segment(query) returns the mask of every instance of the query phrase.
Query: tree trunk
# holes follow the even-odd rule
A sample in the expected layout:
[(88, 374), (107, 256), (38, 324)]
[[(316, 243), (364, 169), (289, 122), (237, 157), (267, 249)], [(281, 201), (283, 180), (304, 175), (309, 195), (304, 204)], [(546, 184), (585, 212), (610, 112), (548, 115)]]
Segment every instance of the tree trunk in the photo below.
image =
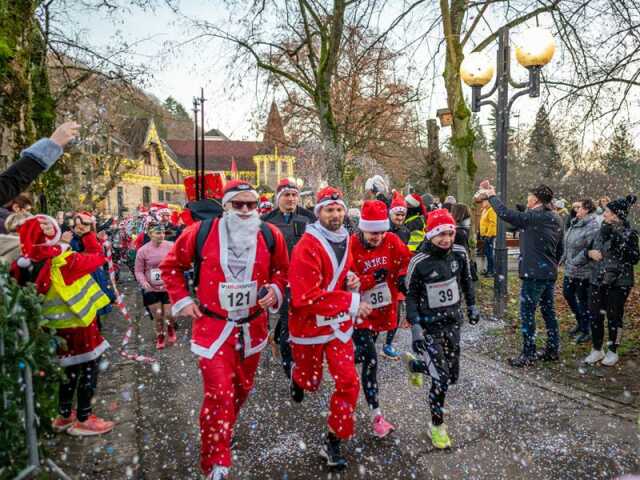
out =
[(4, 161), (12, 162), (18, 155), (21, 150), (33, 142), (35, 135), (34, 125), (31, 117), (32, 109), (31, 67), (32, 57), (32, 43), (34, 32), (34, 15), (36, 6), (38, 2), (26, 0), (0, 0), (0, 76), (3, 80), (0, 84), (0, 139), (0, 157), (4, 157)]
[(327, 182), (332, 186), (342, 190), (344, 186), (344, 171), (345, 167), (344, 152), (338, 137), (337, 129), (330, 101), (330, 87), (323, 88), (319, 85), (320, 92), (317, 97), (316, 102), (318, 109), (323, 148), (326, 164)]
[(465, 102), (459, 72), (462, 56), (461, 52), (457, 57), (458, 61), (454, 61), (447, 55), (444, 77), (447, 93), (448, 107), (451, 111), (453, 117), (451, 142), (456, 163), (456, 180), (457, 190), (456, 195), (458, 201), (469, 204), (472, 199), (474, 178), (477, 168), (473, 155), (474, 134), (471, 125), (471, 113)]

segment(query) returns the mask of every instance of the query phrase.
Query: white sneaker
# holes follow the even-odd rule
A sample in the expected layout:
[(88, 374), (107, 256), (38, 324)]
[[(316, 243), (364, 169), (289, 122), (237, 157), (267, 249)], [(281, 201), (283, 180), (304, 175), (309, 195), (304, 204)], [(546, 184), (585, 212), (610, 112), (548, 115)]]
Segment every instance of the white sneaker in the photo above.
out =
[(617, 363), (619, 359), (619, 355), (616, 353), (611, 351), (607, 351), (605, 358), (602, 361), (602, 365), (609, 366), (613, 366)]
[(603, 351), (601, 350), (592, 350), (590, 354), (584, 359), (584, 363), (590, 364), (594, 364), (604, 359), (605, 355)]
[(223, 480), (228, 478), (229, 470), (227, 467), (216, 465), (207, 477), (207, 480)]

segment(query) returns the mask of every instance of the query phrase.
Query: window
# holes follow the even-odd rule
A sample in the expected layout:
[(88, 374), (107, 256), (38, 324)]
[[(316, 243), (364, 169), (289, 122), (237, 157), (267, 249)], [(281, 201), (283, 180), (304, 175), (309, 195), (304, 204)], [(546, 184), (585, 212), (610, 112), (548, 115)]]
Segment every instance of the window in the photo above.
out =
[(158, 193), (158, 199), (161, 203), (162, 202), (165, 200), (165, 192), (161, 190), (159, 190)]
[(165, 195), (165, 200), (168, 202), (172, 201), (171, 200), (171, 194), (170, 192), (166, 192)]
[(148, 206), (151, 202), (151, 188), (149, 187), (143, 187), (142, 195), (142, 199), (143, 205)]
[(117, 187), (117, 208), (118, 216), (123, 216), (124, 202), (124, 192), (123, 187)]
[(270, 169), (269, 167), (270, 173), (275, 174), (276, 172), (276, 161), (270, 161), (269, 163)]

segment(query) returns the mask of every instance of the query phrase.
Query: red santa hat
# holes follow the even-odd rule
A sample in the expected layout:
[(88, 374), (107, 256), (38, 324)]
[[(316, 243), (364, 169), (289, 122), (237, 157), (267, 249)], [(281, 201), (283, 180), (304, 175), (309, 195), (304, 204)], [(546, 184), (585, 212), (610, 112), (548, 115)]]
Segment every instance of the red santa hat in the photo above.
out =
[(416, 193), (412, 193), (404, 197), (408, 207), (416, 208), (420, 208), (424, 217), (427, 218), (427, 211), (421, 196)]
[(76, 217), (80, 217), (83, 221), (88, 222), (95, 223), (96, 221), (96, 217), (90, 212), (86, 211), (82, 211), (80, 212), (76, 212)]
[(390, 213), (402, 212), (406, 213), (407, 209), (407, 203), (404, 198), (399, 192), (394, 190), (390, 208)]
[(427, 226), (426, 238), (430, 240), (434, 237), (444, 232), (448, 231), (455, 232), (456, 230), (456, 222), (447, 209), (438, 209), (429, 213), (427, 219)]
[(316, 199), (316, 204), (314, 208), (314, 213), (317, 217), (320, 210), (324, 207), (333, 204), (338, 204), (342, 206), (346, 211), (346, 205), (344, 201), (342, 192), (338, 189), (333, 187), (327, 186), (317, 192)]
[(223, 194), (222, 203), (224, 205), (229, 202), (238, 194), (244, 192), (252, 193), (255, 197), (255, 201), (259, 201), (259, 196), (257, 192), (248, 182), (241, 180), (232, 180), (225, 185)]
[(259, 203), (259, 209), (261, 214), (270, 212), (273, 208), (273, 204), (271, 203), (269, 199), (266, 195), (262, 195), (260, 198)]
[(364, 202), (358, 224), (359, 229), (364, 232), (378, 232), (389, 231), (390, 225), (387, 208), (384, 202), (377, 200), (369, 200)]
[[(46, 215), (39, 214), (28, 219), (19, 227), (18, 231), (20, 239), (21, 249), (23, 254), (16, 262), (19, 267), (23, 268), (27, 268), (34, 262), (38, 262), (59, 255), (62, 251), (61, 247), (57, 244), (61, 237), (61, 230), (56, 220)], [(43, 219), (49, 221), (52, 225), (55, 231), (53, 237), (46, 237), (40, 224)]]
[(285, 178), (280, 181), (277, 187), (276, 191), (276, 195), (274, 201), (274, 205), (278, 207), (279, 201), (280, 195), (281, 195), (287, 192), (294, 192), (299, 193), (299, 188), (295, 182), (291, 179)]

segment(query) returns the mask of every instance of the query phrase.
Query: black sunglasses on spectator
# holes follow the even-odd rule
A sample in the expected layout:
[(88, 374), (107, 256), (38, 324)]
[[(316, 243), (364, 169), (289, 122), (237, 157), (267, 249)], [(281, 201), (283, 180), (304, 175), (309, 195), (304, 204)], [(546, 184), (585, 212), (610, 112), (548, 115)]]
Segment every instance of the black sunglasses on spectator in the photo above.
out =
[(238, 210), (242, 210), (243, 207), (246, 206), (248, 210), (252, 210), (256, 209), (258, 205), (258, 201), (234, 201), (232, 200), (231, 202), (233, 209)]

